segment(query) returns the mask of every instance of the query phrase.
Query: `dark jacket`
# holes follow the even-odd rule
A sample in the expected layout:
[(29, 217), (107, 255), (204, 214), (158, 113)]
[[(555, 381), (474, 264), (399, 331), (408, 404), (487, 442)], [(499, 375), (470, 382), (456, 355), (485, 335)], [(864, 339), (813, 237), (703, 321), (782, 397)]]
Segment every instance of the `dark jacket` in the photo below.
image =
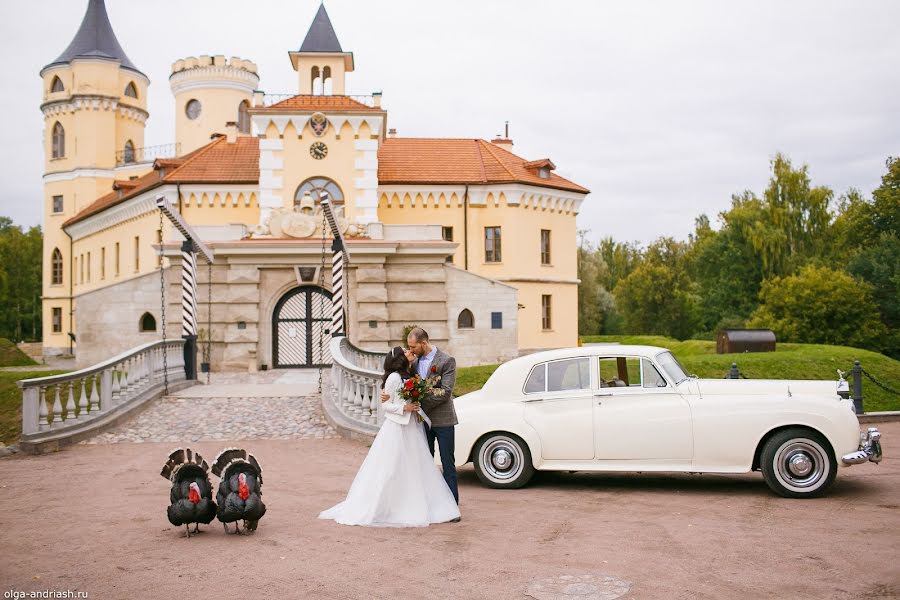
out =
[(459, 423), (455, 410), (453, 400), (453, 390), (456, 378), (456, 362), (454, 358), (438, 348), (431, 366), (434, 371), (427, 376), (440, 375), (441, 379), (438, 386), (444, 390), (443, 396), (430, 396), (421, 402), (422, 408), (432, 422), (433, 427), (453, 426)]

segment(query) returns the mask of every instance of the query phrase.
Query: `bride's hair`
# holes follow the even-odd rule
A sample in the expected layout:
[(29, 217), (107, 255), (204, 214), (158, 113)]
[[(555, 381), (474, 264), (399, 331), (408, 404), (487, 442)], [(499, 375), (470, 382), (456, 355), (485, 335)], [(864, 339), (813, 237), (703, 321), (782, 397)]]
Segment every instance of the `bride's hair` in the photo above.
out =
[(393, 348), (385, 355), (384, 366), (384, 374), (382, 380), (382, 385), (385, 385), (387, 379), (392, 373), (396, 372), (400, 374), (402, 378), (407, 378), (411, 376), (411, 371), (409, 362), (406, 357), (402, 347), (398, 346)]

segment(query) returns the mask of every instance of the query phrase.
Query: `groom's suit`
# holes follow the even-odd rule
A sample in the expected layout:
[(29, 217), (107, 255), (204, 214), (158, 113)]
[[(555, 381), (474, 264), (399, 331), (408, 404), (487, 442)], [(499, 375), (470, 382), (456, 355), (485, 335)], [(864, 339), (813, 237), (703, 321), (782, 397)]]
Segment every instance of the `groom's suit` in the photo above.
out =
[(444, 390), (443, 396), (435, 396), (431, 395), (421, 401), (422, 408), (431, 421), (431, 427), (426, 426), (426, 433), (430, 452), (434, 455), (434, 444), (437, 439), (443, 471), (443, 476), (458, 503), (457, 477), (455, 463), (455, 425), (459, 423), (454, 406), (452, 394), (456, 378), (456, 363), (455, 358), (435, 347), (435, 354), (425, 376), (440, 375), (439, 387)]

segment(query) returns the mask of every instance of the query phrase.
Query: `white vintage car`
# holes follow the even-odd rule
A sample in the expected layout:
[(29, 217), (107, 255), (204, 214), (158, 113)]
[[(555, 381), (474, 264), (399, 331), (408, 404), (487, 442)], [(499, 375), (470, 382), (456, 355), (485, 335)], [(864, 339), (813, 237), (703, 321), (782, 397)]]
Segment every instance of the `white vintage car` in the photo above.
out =
[(492, 488), (519, 488), (527, 483), (536, 470), (725, 473), (743, 473), (760, 469), (770, 489), (785, 497), (810, 497), (822, 494), (834, 480), (838, 466), (881, 461), (880, 433), (873, 427), (862, 433), (851, 401), (838, 392), (838, 383), (825, 381), (699, 379), (688, 374), (669, 351), (659, 347), (607, 345), (545, 351), (517, 358), (501, 365), (480, 390), (457, 398), (456, 459), (457, 467), (473, 461), (478, 478)]

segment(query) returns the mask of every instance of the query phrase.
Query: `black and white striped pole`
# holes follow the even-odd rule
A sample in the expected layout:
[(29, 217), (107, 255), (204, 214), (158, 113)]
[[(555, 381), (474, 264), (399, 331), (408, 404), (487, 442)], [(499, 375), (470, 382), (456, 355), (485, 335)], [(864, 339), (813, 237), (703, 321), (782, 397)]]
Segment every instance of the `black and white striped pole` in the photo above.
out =
[(333, 237), (332, 250), (332, 318), (331, 337), (346, 336), (346, 328), (344, 318), (344, 302), (343, 298), (344, 278), (343, 270), (346, 262), (349, 260), (342, 234), (338, 226), (327, 192), (321, 192), (320, 197), (321, 205)]
[(214, 259), (213, 253), (202, 241), (197, 234), (183, 219), (166, 198), (161, 196), (157, 198), (156, 205), (162, 213), (185, 238), (181, 248), (182, 264), (181, 286), (182, 290), (182, 336), (185, 340), (184, 353), (185, 375), (188, 380), (195, 380), (197, 376), (196, 360), (197, 348), (197, 327), (198, 309), (196, 257), (199, 252), (210, 265)]
[(197, 353), (197, 297), (196, 274), (196, 256), (190, 241), (184, 241), (181, 248), (182, 260), (182, 275), (181, 279), (182, 297), (181, 307), (182, 311), (182, 337), (185, 341), (184, 350), (184, 364), (186, 379), (191, 380), (197, 379), (196, 357)]

